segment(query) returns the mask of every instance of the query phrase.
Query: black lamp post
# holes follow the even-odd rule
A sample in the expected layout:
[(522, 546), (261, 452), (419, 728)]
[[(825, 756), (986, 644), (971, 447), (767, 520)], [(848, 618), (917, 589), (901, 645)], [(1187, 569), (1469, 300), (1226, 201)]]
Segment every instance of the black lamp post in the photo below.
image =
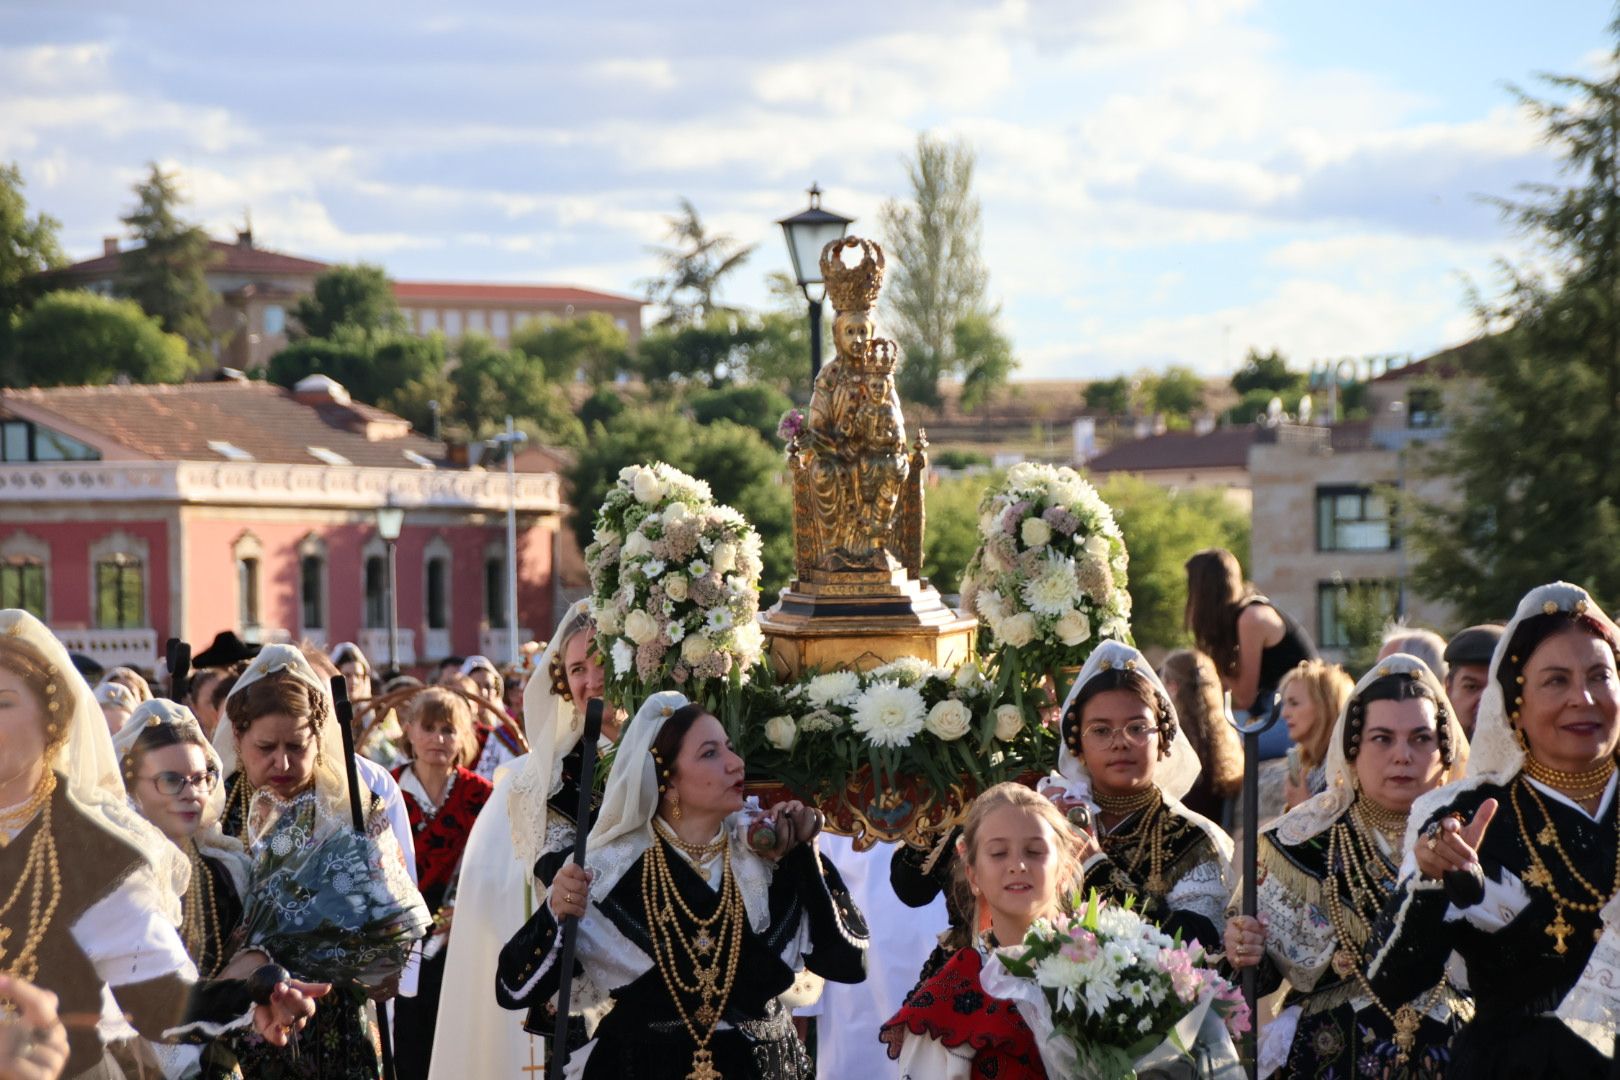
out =
[(386, 505), (376, 510), (376, 522), (379, 534), (386, 544), (388, 659), (388, 672), (390, 676), (398, 673), (397, 574), (396, 567), (396, 545), (402, 531), (405, 509), (393, 505), (391, 498)]
[(809, 190), (810, 202), (809, 208), (779, 222), (783, 229), (793, 264), (795, 278), (808, 300), (811, 332), (811, 377), (812, 387), (821, 365), (821, 320), (825, 286), (820, 268), (820, 255), (827, 244), (842, 239), (853, 220), (821, 207), (821, 190), (814, 182)]

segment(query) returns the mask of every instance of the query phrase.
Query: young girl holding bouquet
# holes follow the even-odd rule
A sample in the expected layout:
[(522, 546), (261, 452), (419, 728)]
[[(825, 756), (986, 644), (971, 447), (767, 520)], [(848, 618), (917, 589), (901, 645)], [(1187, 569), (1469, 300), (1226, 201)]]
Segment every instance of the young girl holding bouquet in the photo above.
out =
[(974, 945), (958, 951), (883, 1028), (881, 1037), (898, 1060), (901, 1080), (965, 1080), (994, 1077), (998, 1080), (1044, 1080), (1047, 1076), (1034, 1035), (1012, 1003), (986, 994), (980, 976), (989, 949), (1021, 942), (1036, 919), (1062, 916), (1080, 881), (1082, 863), (1097, 852), (1095, 840), (1071, 827), (1050, 799), (1016, 783), (1002, 783), (981, 794), (969, 808), (958, 845), (957, 887), (968, 894), (961, 907), (975, 913), (978, 932)]

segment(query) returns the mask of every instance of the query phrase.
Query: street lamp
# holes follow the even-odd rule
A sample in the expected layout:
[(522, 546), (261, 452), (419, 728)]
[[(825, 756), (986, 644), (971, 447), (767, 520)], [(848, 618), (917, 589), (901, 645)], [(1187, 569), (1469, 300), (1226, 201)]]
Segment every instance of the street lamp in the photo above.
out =
[(390, 675), (398, 673), (397, 569), (396, 554), (396, 545), (402, 531), (405, 509), (394, 505), (391, 496), (385, 505), (377, 509), (375, 513), (378, 532), (386, 547), (388, 664), (387, 670)]
[(814, 182), (809, 190), (810, 202), (809, 208), (777, 222), (782, 226), (794, 268), (795, 279), (808, 300), (811, 329), (811, 376), (812, 388), (821, 365), (821, 320), (825, 286), (820, 267), (820, 255), (827, 244), (842, 239), (853, 220), (821, 207), (821, 190)]
[(520, 648), (517, 609), (517, 570), (515, 461), (516, 447), (527, 441), (527, 434), (515, 429), (512, 415), (506, 416), (506, 431), (488, 440), (491, 448), (498, 446), (505, 448), (509, 493), (507, 524), (507, 611), (509, 649), (508, 662), (516, 666), (520, 661)]

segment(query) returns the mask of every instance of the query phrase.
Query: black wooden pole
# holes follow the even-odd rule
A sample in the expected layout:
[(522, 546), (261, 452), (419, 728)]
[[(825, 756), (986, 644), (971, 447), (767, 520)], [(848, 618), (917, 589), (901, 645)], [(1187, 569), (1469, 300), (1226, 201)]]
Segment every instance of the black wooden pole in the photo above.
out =
[[(1272, 693), (1255, 702), (1255, 712), (1232, 718), (1233, 725), (1242, 733), (1245, 754), (1242, 797), (1243, 815), (1243, 851), (1241, 913), (1250, 918), (1257, 917), (1258, 821), (1258, 777), (1261, 734), (1277, 721), (1276, 696)], [(1244, 1036), (1243, 1055), (1248, 1076), (1253, 1080), (1257, 1077), (1257, 967), (1250, 966), (1241, 971), (1241, 988), (1251, 1016), (1251, 1028)]]

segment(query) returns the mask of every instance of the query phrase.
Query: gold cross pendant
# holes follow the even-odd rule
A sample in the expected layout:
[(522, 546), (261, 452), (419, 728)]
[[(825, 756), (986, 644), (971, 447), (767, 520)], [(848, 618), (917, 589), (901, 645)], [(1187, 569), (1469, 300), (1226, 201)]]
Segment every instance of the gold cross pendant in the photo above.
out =
[(1421, 1025), (1421, 1017), (1413, 1006), (1409, 1003), (1400, 1007), (1393, 1018), (1395, 1031), (1394, 1042), (1397, 1048), (1397, 1065), (1404, 1065), (1416, 1043), (1416, 1037)]
[(1566, 921), (1561, 907), (1556, 910), (1555, 920), (1545, 928), (1544, 933), (1555, 938), (1554, 952), (1560, 955), (1566, 954), (1568, 950), (1565, 940), (1575, 929)]
[(724, 1080), (723, 1074), (714, 1066), (711, 1052), (706, 1048), (700, 1048), (695, 1051), (693, 1058), (693, 1068), (687, 1075), (687, 1080)]

